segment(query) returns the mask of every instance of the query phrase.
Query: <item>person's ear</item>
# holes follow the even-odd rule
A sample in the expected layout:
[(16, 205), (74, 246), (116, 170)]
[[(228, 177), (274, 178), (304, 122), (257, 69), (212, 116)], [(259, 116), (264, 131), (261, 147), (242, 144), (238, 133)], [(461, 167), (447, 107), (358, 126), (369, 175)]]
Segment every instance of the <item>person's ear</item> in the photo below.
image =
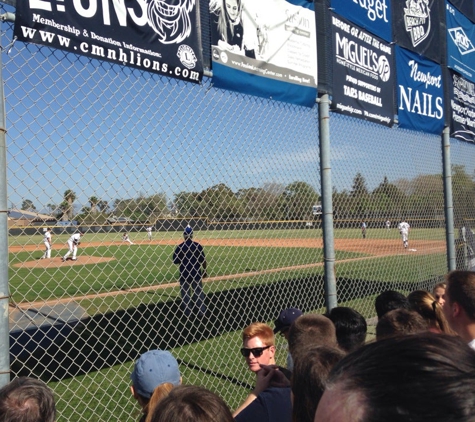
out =
[(453, 317), (461, 316), (460, 315), (462, 309), (458, 303), (457, 302), (453, 302), (451, 306), (452, 313)]

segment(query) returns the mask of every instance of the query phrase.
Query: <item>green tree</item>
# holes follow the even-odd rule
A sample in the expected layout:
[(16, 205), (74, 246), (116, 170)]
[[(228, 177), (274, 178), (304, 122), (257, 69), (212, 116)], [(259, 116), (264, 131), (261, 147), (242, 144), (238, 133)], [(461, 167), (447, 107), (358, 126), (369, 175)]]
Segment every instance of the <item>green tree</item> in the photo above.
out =
[(89, 201), (90, 205), (90, 213), (93, 214), (97, 214), (98, 210), (98, 206), (99, 200), (96, 196), (91, 196), (88, 201)]
[(353, 180), (352, 188), (350, 192), (350, 203), (349, 203), (351, 212), (355, 218), (362, 218), (369, 209), (369, 192), (367, 186), (366, 181), (363, 175), (358, 172)]
[(212, 219), (224, 221), (242, 218), (243, 212), (242, 204), (234, 193), (229, 187), (222, 183), (209, 188), (201, 192), (196, 198), (200, 205), (199, 211), (203, 213), (202, 215)]
[(475, 219), (475, 181), (466, 173), (465, 166), (461, 165), (452, 165), (452, 189), (454, 209), (454, 220), (456, 227), (461, 227), (466, 224), (466, 219)]
[(308, 183), (301, 181), (297, 181), (288, 185), (282, 195), (282, 205), (284, 208), (285, 214), (285, 218), (291, 220), (307, 220), (312, 218), (312, 207), (319, 202), (319, 195), (315, 189)]
[(26, 199), (22, 202), (21, 210), (30, 211), (36, 211), (36, 209), (35, 205), (34, 205), (32, 200)]
[(61, 204), (60, 207), (63, 212), (63, 221), (65, 221), (69, 220), (69, 221), (73, 220), (74, 215), (73, 204), (76, 199), (76, 193), (69, 189), (64, 192), (64, 200)]
[(383, 182), (379, 186), (375, 188), (371, 194), (371, 202), (373, 210), (385, 217), (392, 215), (397, 212), (397, 210), (406, 210), (406, 197), (402, 191), (395, 185), (389, 182), (385, 175)]

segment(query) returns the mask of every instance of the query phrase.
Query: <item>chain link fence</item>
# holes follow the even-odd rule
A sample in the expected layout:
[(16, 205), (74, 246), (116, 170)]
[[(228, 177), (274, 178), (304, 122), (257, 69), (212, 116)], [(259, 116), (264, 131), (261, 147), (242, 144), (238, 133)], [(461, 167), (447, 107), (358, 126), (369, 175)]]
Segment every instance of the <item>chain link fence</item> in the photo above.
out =
[[(235, 409), (254, 383), (239, 354), (241, 329), (256, 320), (272, 323), (282, 309), (293, 306), (308, 312), (324, 312), (323, 262), (318, 107), (310, 109), (216, 89), (208, 77), (199, 86), (31, 44), (12, 43), (12, 26), (2, 22), (3, 72), (6, 99), (9, 219), (10, 348), (12, 377), (22, 375), (40, 377), (54, 389), (60, 421), (137, 420), (141, 413), (129, 390), (131, 369), (140, 354), (152, 348), (170, 349), (179, 361), (184, 383), (203, 385), (218, 393)], [(447, 273), (441, 138), (382, 126), (331, 113), (330, 125), (337, 288), (339, 304), (353, 307), (369, 319), (374, 316), (374, 297), (383, 290), (429, 289)], [(171, 259), (186, 225), (193, 226), (194, 238), (204, 246), (209, 272), (204, 284), (206, 313), (187, 316), (182, 310), (178, 268)], [(457, 230), (474, 222), (474, 145), (452, 143), (454, 202)], [(80, 229), (85, 231), (75, 260), (63, 262), (68, 238)], [(411, 226), (409, 245), (404, 248), (397, 225), (405, 219)], [(45, 228), (52, 228), (52, 258), (43, 259)], [(278, 339), (277, 363), (285, 364), (286, 348), (283, 338)], [(461, 268), (467, 265), (467, 242), (458, 242)]]

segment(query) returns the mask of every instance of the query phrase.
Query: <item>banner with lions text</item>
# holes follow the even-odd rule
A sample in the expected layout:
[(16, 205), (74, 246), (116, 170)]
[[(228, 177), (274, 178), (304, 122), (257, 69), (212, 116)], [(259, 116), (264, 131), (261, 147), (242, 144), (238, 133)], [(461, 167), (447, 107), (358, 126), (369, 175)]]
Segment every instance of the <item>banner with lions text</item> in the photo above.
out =
[(32, 42), (94, 58), (136, 68), (179, 79), (196, 83), (201, 82), (203, 71), (203, 63), (199, 29), (199, 17), (196, 0), (148, 0), (150, 1), (130, 0), (101, 1), (95, 0), (85, 1), (17, 0), (14, 34), (20, 41)]

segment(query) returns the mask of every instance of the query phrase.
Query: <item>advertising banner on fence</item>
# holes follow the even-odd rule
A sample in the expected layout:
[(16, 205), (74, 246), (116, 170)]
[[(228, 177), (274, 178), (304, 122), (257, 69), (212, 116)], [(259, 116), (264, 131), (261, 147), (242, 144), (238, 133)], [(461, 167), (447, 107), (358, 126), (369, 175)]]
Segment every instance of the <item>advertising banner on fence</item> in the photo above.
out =
[(32, 42), (94, 58), (128, 66), (195, 83), (202, 81), (203, 65), (198, 20), (198, 14), (196, 0), (149, 0), (148, 2), (135, 0), (108, 1), (74, 1), (22, 0), (17, 2), (14, 35), (21, 41)]
[(475, 1), (473, 0), (450, 0), (451, 3), (462, 13), (468, 18), (473, 21), (475, 21)]
[(445, 124), (444, 117), (444, 94), (442, 78), (442, 69), (440, 65), (419, 55), (404, 49), (396, 45), (396, 59), (398, 94), (398, 118), (400, 127), (436, 134), (441, 134)]
[(450, 106), (451, 114), (450, 118), (451, 136), (464, 141), (475, 142), (475, 84), (453, 71), (449, 71), (450, 73), (449, 89), (450, 93)]
[(447, 66), (457, 71), (472, 82), (475, 82), (475, 25), (454, 7), (450, 3), (446, 1), (447, 53)]
[(433, 60), (441, 64), (442, 49), (439, 41), (441, 36), (440, 25), (440, 15), (439, 0), (416, 1), (412, 0), (403, 1), (393, 1), (393, 21), (394, 19), (393, 33), (394, 41), (399, 45)]
[(336, 15), (332, 14), (333, 74), (333, 100), (332, 107), (334, 111), (390, 126), (394, 121), (395, 112), (394, 89), (395, 80), (394, 73), (393, 48), (387, 43)]
[[(336, 13), (346, 18), (352, 22), (387, 41), (392, 41), (391, 0), (331, 0), (331, 6)], [(392, 0), (396, 2), (402, 2), (402, 0)]]
[[(222, 88), (311, 107), (315, 104), (317, 93), (317, 56), (315, 15), (313, 3), (306, 0), (246, 0), (230, 2), (214, 0), (210, 0), (210, 10), (212, 51), (213, 85)], [(232, 3), (235, 7), (227, 7)]]

